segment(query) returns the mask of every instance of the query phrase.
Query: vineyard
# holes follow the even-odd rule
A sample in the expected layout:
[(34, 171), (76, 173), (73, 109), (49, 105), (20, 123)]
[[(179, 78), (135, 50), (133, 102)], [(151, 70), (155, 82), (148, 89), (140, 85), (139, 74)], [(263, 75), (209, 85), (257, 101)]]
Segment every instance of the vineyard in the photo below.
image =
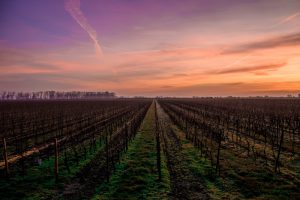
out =
[(20, 101), (0, 101), (0, 132), (2, 140), (0, 146), (2, 153), (0, 164), (0, 187), (1, 199), (300, 199), (300, 99), (294, 98), (263, 99), (231, 98), (167, 99), (52, 100)]

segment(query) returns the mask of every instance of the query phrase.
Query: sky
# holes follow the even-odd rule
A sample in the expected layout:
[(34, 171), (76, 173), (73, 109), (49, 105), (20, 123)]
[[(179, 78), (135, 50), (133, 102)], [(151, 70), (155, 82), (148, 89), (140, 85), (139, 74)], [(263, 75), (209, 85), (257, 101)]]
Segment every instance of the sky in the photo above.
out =
[(143, 0), (2, 0), (0, 4), (0, 91), (42, 91), (46, 90), (67, 91), (112, 91), (121, 96), (176, 96), (180, 97), (197, 96), (254, 96), (258, 95), (281, 96), (300, 93), (300, 0)]

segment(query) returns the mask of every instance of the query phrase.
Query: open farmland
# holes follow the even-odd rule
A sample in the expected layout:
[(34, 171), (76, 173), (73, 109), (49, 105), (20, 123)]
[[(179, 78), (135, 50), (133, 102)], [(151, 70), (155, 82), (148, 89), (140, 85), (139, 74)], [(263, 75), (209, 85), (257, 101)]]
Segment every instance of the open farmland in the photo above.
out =
[(0, 200), (245, 200), (300, 200), (300, 0), (101, 0), (0, 0)]
[(261, 99), (231, 98), (170, 99), (131, 99), (36, 101), (0, 101), (1, 149), (3, 153), (0, 162), (1, 175), (0, 186), (1, 199), (300, 199), (300, 100), (296, 98)]

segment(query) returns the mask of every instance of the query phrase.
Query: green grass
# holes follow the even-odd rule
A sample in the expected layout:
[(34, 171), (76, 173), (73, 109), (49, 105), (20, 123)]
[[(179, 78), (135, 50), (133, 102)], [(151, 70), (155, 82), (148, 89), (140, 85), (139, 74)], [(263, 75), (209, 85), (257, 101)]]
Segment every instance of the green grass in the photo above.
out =
[(40, 166), (36, 166), (26, 169), (26, 173), (24, 176), (20, 174), (14, 174), (14, 176), (10, 177), (9, 181), (2, 179), (0, 181), (0, 187), (1, 199), (29, 199), (33, 200), (46, 199), (51, 199), (58, 194), (56, 193), (63, 188), (63, 183), (68, 181), (78, 173), (82, 168), (84, 166), (92, 160), (97, 153), (102, 147), (101, 143), (97, 140), (97, 147), (96, 151), (87, 151), (86, 159), (83, 158), (83, 155), (79, 160), (78, 167), (74, 159), (71, 159), (70, 152), (68, 152), (69, 156), (69, 164), (70, 174), (64, 165), (64, 159), (63, 155), (60, 155), (59, 160), (59, 179), (58, 183), (55, 183), (54, 170), (54, 156), (50, 157), (49, 160), (44, 160)]
[(133, 141), (130, 144), (128, 150), (121, 160), (120, 164), (116, 164), (116, 169), (110, 179), (110, 183), (104, 183), (97, 188), (97, 195), (92, 199), (163, 199), (167, 199), (167, 196), (170, 191), (170, 179), (164, 155), (161, 152), (162, 160), (162, 181), (158, 183), (158, 175), (156, 165), (156, 144), (154, 126), (155, 128), (154, 119), (154, 107), (152, 104), (143, 122), (141, 127)]
[[(221, 177), (216, 176), (210, 165), (210, 161), (200, 157), (200, 150), (196, 149), (189, 141), (185, 139), (185, 135), (177, 126), (173, 125), (172, 127), (177, 135), (178, 135), (182, 143), (182, 153), (184, 154), (190, 168), (199, 178), (201, 178), (208, 189), (208, 192), (213, 199), (288, 199), (300, 199), (300, 190), (298, 184), (280, 174), (275, 174), (271, 172), (258, 163), (255, 163), (251, 158), (242, 158), (227, 150), (221, 150), (221, 156), (224, 160), (221, 160), (221, 170), (227, 169), (221, 173)], [(230, 166), (226, 165), (230, 162)]]

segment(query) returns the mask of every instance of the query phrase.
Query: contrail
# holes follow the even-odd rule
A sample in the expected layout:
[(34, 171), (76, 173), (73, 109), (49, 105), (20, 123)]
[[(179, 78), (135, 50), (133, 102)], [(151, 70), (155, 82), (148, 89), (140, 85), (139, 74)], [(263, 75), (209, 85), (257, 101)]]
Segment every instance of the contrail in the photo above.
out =
[(251, 54), (249, 54), (245, 56), (239, 58), (233, 62), (225, 66), (225, 68), (230, 67), (234, 65), (238, 64), (245, 60), (251, 56), (253, 55)]
[(93, 42), (95, 47), (96, 55), (100, 56), (102, 55), (102, 51), (101, 47), (97, 38), (97, 34), (95, 30), (93, 28), (88, 22), (86, 18), (82, 12), (80, 8), (80, 0), (65, 0), (65, 7), (66, 11), (70, 13), (70, 14), (81, 27), (86, 31)]
[(276, 27), (280, 25), (284, 24), (294, 19), (299, 16), (300, 16), (300, 12), (296, 12), (298, 13), (295, 13), (291, 15), (286, 17), (271, 27)]

